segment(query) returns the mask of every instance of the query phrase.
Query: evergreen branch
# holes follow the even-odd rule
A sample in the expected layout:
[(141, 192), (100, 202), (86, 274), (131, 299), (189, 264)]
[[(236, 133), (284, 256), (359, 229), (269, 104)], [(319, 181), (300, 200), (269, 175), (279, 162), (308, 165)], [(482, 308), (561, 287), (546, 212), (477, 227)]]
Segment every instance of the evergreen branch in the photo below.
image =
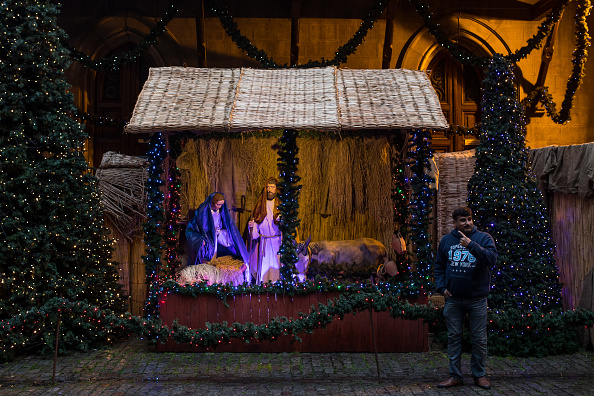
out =
[[(310, 61), (305, 64), (293, 66), (299, 68), (306, 68), (336, 66), (346, 62), (348, 57), (355, 52), (362, 43), (367, 34), (373, 27), (385, 9), (388, 3), (386, 0), (376, 0), (372, 9), (362, 20), (361, 25), (351, 39), (350, 39), (337, 50), (334, 58), (330, 60)], [(247, 56), (258, 61), (266, 68), (284, 68), (288, 67), (286, 64), (282, 65), (277, 64), (266, 52), (254, 46), (248, 38), (241, 34), (237, 24), (224, 6), (220, 4), (218, 0), (208, 0), (211, 10), (219, 19), (223, 28), (227, 34), (237, 46), (240, 49), (245, 52)]]

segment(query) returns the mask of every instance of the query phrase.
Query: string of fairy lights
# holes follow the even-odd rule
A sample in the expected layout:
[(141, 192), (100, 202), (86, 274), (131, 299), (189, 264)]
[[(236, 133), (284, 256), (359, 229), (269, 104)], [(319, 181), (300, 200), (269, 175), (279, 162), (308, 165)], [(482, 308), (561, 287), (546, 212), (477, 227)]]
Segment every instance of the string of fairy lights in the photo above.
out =
[[(424, 305), (405, 304), (401, 299), (422, 292), (430, 287), (429, 274), (431, 259), (430, 241), (427, 232), (431, 209), (429, 203), (432, 197), (424, 171), (431, 153), (428, 149), (428, 130), (413, 131), (414, 151), (410, 151), (416, 178), (410, 182), (414, 193), (409, 206), (411, 237), (415, 242), (418, 263), (407, 279), (397, 284), (378, 284), (358, 283), (350, 285), (330, 280), (310, 280), (301, 284), (293, 283), (291, 273), (284, 274), (282, 280), (274, 284), (230, 286), (201, 284), (181, 287), (167, 277), (176, 269), (177, 258), (174, 246), (177, 216), (179, 212), (179, 176), (173, 167), (164, 184), (162, 179), (164, 158), (175, 158), (178, 143), (170, 139), (171, 149), (168, 153), (163, 136), (157, 133), (152, 136), (149, 152), (149, 179), (147, 183), (147, 222), (145, 226), (146, 253), (144, 257), (149, 285), (149, 294), (145, 308), (145, 318), (111, 313), (91, 292), (87, 299), (91, 303), (55, 296), (37, 308), (17, 313), (10, 319), (0, 321), (2, 358), (12, 355), (20, 348), (42, 344), (51, 349), (52, 332), (58, 319), (79, 330), (79, 334), (63, 341), (64, 345), (74, 348), (88, 348), (86, 341), (111, 340), (124, 333), (137, 333), (153, 340), (169, 337), (186, 342), (190, 340), (202, 346), (214, 346), (232, 338), (249, 339), (274, 339), (283, 334), (297, 335), (301, 332), (315, 329), (343, 314), (363, 310), (383, 311), (390, 309), (393, 316), (411, 319), (421, 318), (435, 326), (441, 323), (440, 310)], [(288, 323), (276, 317), (269, 323), (257, 326), (251, 323), (233, 325), (217, 324), (208, 329), (189, 329), (179, 325), (170, 329), (159, 324), (158, 308), (170, 292), (190, 294), (214, 293), (223, 298), (239, 293), (282, 293), (297, 295), (324, 291), (340, 291), (344, 293), (337, 302), (319, 306), (309, 314)], [(516, 349), (520, 341), (527, 345), (542, 345), (538, 338), (549, 340), (553, 338), (570, 342), (560, 330), (577, 325), (594, 325), (594, 315), (591, 311), (575, 310), (561, 313), (557, 310), (527, 313), (538, 309), (539, 305), (558, 306), (554, 273), (540, 273), (552, 281), (553, 287), (542, 294), (542, 299), (527, 306), (510, 307), (490, 312), (492, 339), (496, 339), (503, 353)], [(286, 208), (284, 215), (288, 220), (298, 207), (299, 179), (295, 174), (297, 162), (297, 147), (293, 144), (296, 131), (284, 131), (283, 136), (286, 145), (279, 153), (284, 171), (285, 187), (289, 193), (284, 199), (294, 205)], [(515, 53), (519, 60), (537, 47), (555, 19), (552, 13), (527, 46)], [(582, 72), (586, 54), (582, 49), (588, 44), (587, 29), (578, 33), (581, 37), (574, 55), (574, 74)], [(403, 192), (402, 164), (394, 167), (395, 192), (393, 200), (395, 206), (409, 199)], [(103, 262), (104, 246), (83, 245), (80, 249), (80, 257)], [(520, 229), (523, 236), (542, 231), (541, 226), (546, 226), (546, 216), (532, 219), (539, 227), (530, 227), (524, 222), (516, 221), (511, 229)], [(101, 61), (105, 67), (120, 66), (140, 55), (129, 55)], [(589, 9), (589, 1), (581, 0), (575, 25), (585, 26), (585, 17)], [(521, 258), (525, 267), (533, 266), (529, 260), (541, 260), (550, 247), (545, 240), (542, 246), (544, 253), (536, 252), (533, 257)], [(104, 274), (90, 271), (87, 282), (94, 285), (94, 290), (100, 289)], [(91, 203), (98, 197), (92, 191), (93, 179), (82, 178), (90, 189), (85, 192)], [(521, 133), (506, 137), (508, 145), (522, 145)], [(162, 32), (177, 10), (170, 9), (161, 22)], [(572, 89), (567, 90), (572, 98), (582, 78), (572, 79)], [(91, 219), (94, 215), (81, 210), (75, 216)], [(517, 289), (513, 297), (528, 295), (529, 290)], [(345, 47), (344, 54), (354, 51), (356, 41)], [(156, 41), (149, 39), (141, 48), (140, 54)], [(547, 353), (569, 345), (557, 342)], [(520, 163), (525, 160), (525, 153), (521, 150), (515, 160)], [(67, 142), (67, 136), (58, 131), (57, 140)], [(89, 114), (77, 113), (75, 117), (93, 119)], [(372, 27), (372, 23), (358, 30), (362, 34)], [(485, 148), (485, 154), (494, 155), (494, 148)], [(117, 300), (116, 291), (110, 290), (112, 302)], [(294, 257), (293, 252), (287, 249), (289, 263)], [(166, 250), (166, 266), (162, 264), (164, 246)], [(499, 136), (486, 136), (483, 140), (496, 140)], [(95, 118), (99, 122), (116, 122), (108, 119)], [(376, 7), (385, 7), (385, 2), (377, 1)], [(165, 184), (167, 199), (160, 189)], [(404, 211), (398, 214), (400, 220), (406, 215)], [(513, 197), (506, 204), (514, 204)], [(502, 210), (497, 216), (505, 216)], [(81, 57), (81, 63), (88, 63)]]

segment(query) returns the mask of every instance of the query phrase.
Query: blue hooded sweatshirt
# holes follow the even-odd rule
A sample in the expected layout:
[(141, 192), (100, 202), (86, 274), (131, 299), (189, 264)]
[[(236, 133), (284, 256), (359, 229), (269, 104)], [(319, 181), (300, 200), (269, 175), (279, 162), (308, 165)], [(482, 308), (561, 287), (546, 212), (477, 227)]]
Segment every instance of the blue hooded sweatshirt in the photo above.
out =
[(485, 297), (489, 294), (491, 276), (490, 269), (496, 266), (497, 258), (497, 253), (494, 240), (490, 234), (479, 231), (474, 225), (468, 238), (472, 240), (466, 248), (460, 244), (461, 233), (455, 229), (441, 239), (438, 250), (434, 273), (437, 292), (442, 293), (447, 289), (455, 297), (466, 298)]

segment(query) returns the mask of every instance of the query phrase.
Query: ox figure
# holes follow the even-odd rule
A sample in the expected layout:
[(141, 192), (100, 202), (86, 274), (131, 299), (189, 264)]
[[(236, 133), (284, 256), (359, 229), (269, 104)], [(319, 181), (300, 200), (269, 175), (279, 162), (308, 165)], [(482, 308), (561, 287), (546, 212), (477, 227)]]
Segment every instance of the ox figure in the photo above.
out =
[(311, 237), (305, 243), (297, 244), (298, 262), (295, 264), (298, 271), (298, 277), (300, 281), (304, 280), (309, 263), (314, 261), (320, 264), (335, 265), (344, 265), (361, 267), (378, 266), (383, 263), (386, 256), (386, 247), (380, 242), (371, 238), (362, 238), (354, 240), (326, 241), (310, 242)]

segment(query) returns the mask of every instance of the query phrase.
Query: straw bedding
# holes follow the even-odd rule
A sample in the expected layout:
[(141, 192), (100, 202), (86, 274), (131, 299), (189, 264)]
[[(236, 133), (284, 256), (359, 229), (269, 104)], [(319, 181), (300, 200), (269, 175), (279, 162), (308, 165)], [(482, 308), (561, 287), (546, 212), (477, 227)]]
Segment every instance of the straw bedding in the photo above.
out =
[(198, 283), (204, 281), (209, 285), (216, 284), (231, 284), (236, 286), (244, 283), (244, 272), (243, 261), (235, 259), (229, 256), (222, 256), (224, 257), (215, 258), (206, 264), (193, 265), (185, 267), (178, 272), (176, 276), (176, 281), (181, 285)]

